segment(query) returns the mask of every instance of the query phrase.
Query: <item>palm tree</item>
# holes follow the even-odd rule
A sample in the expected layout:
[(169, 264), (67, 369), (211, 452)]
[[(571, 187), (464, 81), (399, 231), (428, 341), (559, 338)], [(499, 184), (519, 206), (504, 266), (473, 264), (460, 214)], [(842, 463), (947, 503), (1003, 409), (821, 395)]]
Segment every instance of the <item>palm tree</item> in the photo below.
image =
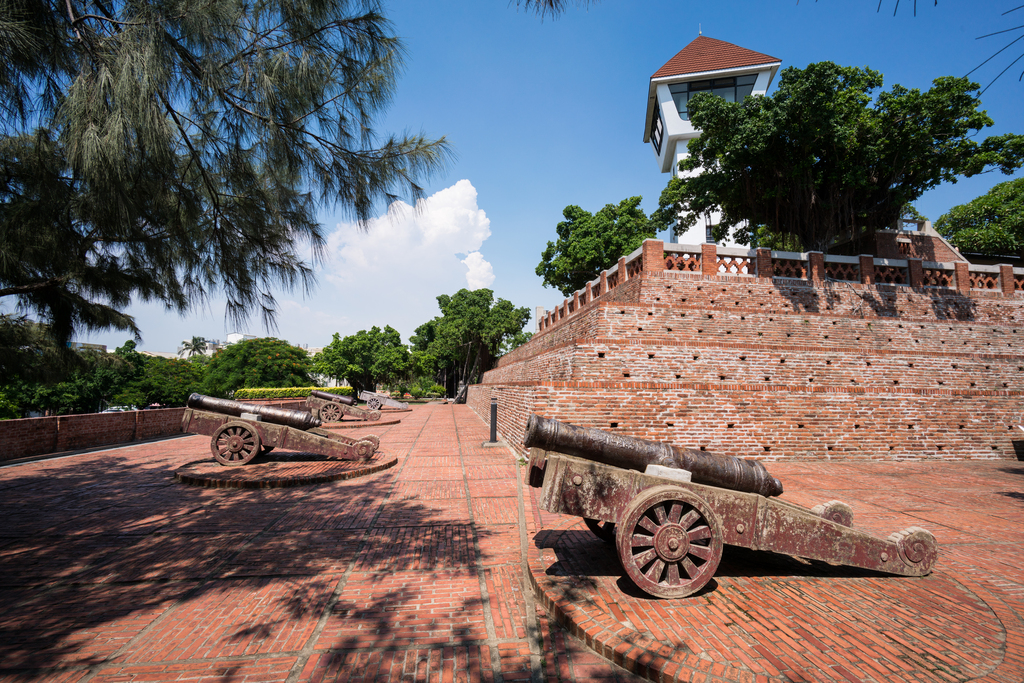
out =
[(195, 355), (205, 353), (207, 346), (206, 340), (202, 337), (194, 336), (191, 340), (183, 342), (182, 346), (182, 350), (188, 352), (188, 357), (190, 358)]

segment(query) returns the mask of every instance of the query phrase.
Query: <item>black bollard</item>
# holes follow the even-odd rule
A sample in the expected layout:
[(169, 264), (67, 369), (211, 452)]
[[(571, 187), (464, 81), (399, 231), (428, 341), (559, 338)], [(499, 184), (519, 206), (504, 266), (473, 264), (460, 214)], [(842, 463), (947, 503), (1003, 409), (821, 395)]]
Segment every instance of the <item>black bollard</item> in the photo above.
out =
[(490, 407), (490, 443), (497, 443), (497, 398), (492, 396)]

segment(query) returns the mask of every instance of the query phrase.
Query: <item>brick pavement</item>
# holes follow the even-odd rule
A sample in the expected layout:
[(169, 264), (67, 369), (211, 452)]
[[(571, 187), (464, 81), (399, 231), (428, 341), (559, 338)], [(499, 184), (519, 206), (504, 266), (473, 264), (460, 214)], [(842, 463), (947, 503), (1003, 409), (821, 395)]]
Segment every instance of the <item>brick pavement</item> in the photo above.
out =
[[(396, 466), (361, 478), (286, 489), (208, 489), (173, 482), (174, 469), (208, 455), (208, 438), (192, 436), (0, 468), (0, 681), (113, 681), (636, 680), (594, 650), (602, 651), (646, 675), (680, 673), (681, 680), (1024, 681), (1024, 583), (1020, 578), (1024, 465), (1009, 461), (958, 463), (772, 463), (771, 470), (786, 482), (786, 498), (803, 505), (840, 497), (855, 507), (855, 523), (884, 534), (916, 523), (934, 531), (942, 546), (938, 571), (924, 579), (891, 578), (812, 565), (762, 553), (728, 551), (710, 590), (677, 604), (647, 600), (624, 580), (613, 556), (574, 519), (537, 512), (508, 448), (482, 448), (488, 428), (465, 406), (426, 405), (403, 414), (401, 424), (367, 427)], [(589, 646), (556, 624), (538, 604), (533, 582), (572, 602), (572, 608), (547, 600)], [(594, 571), (589, 580), (573, 578), (582, 569)], [(587, 612), (592, 622), (572, 621)]]

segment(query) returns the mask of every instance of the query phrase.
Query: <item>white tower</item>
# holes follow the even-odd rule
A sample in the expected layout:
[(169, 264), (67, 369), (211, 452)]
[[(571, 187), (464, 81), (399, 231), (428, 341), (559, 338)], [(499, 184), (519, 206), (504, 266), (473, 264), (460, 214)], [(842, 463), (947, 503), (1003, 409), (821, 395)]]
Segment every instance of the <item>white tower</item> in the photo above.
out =
[[(661, 172), (674, 172), (682, 177), (683, 173), (678, 170), (678, 162), (687, 156), (686, 146), (689, 141), (701, 133), (689, 122), (688, 99), (699, 92), (708, 92), (723, 97), (728, 101), (742, 101), (746, 95), (764, 95), (781, 64), (779, 59), (725, 42), (700, 35), (653, 74), (650, 80), (644, 139), (652, 144)], [(714, 214), (697, 222), (704, 232), (698, 239), (711, 242), (711, 226), (719, 223), (720, 215)]]

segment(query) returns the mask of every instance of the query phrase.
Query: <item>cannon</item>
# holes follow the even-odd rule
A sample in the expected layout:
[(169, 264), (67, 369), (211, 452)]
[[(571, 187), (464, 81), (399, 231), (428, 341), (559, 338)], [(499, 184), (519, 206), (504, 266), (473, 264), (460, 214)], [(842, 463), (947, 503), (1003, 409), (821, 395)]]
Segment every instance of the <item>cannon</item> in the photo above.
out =
[[(809, 509), (778, 499), (783, 487), (760, 463), (701, 452), (567, 424), (533, 415), (528, 420), (524, 444), (531, 449), (526, 482), (540, 491), (539, 507), (550, 512), (582, 517), (594, 534), (614, 545), (625, 572), (642, 591), (659, 598), (681, 598), (697, 592), (713, 577), (721, 559), (724, 544), (906, 576), (924, 576), (931, 572), (939, 554), (936, 540), (929, 531), (913, 526), (880, 539), (852, 527), (852, 508), (841, 501), (829, 501)], [(695, 467), (687, 471), (680, 463)]]
[(363, 409), (356, 406), (357, 400), (350, 397), (317, 390), (312, 390), (306, 400), (306, 404), (312, 415), (318, 417), (325, 423), (339, 421), (343, 415), (348, 415), (357, 419), (367, 421), (380, 421), (381, 413), (376, 409)]
[(408, 410), (409, 404), (397, 401), (387, 396), (380, 394), (363, 390), (359, 393), (359, 399), (365, 402), (371, 410), (379, 410), (385, 406), (392, 409), (403, 410)]
[(319, 428), (322, 423), (320, 418), (307, 412), (250, 404), (193, 393), (188, 399), (182, 420), (182, 431), (211, 436), (211, 452), (220, 465), (231, 466), (247, 464), (259, 455), (264, 455), (276, 448), (308, 452), (348, 460), (367, 460), (379, 449), (379, 439), (373, 435), (362, 436), (357, 439), (334, 434)]

